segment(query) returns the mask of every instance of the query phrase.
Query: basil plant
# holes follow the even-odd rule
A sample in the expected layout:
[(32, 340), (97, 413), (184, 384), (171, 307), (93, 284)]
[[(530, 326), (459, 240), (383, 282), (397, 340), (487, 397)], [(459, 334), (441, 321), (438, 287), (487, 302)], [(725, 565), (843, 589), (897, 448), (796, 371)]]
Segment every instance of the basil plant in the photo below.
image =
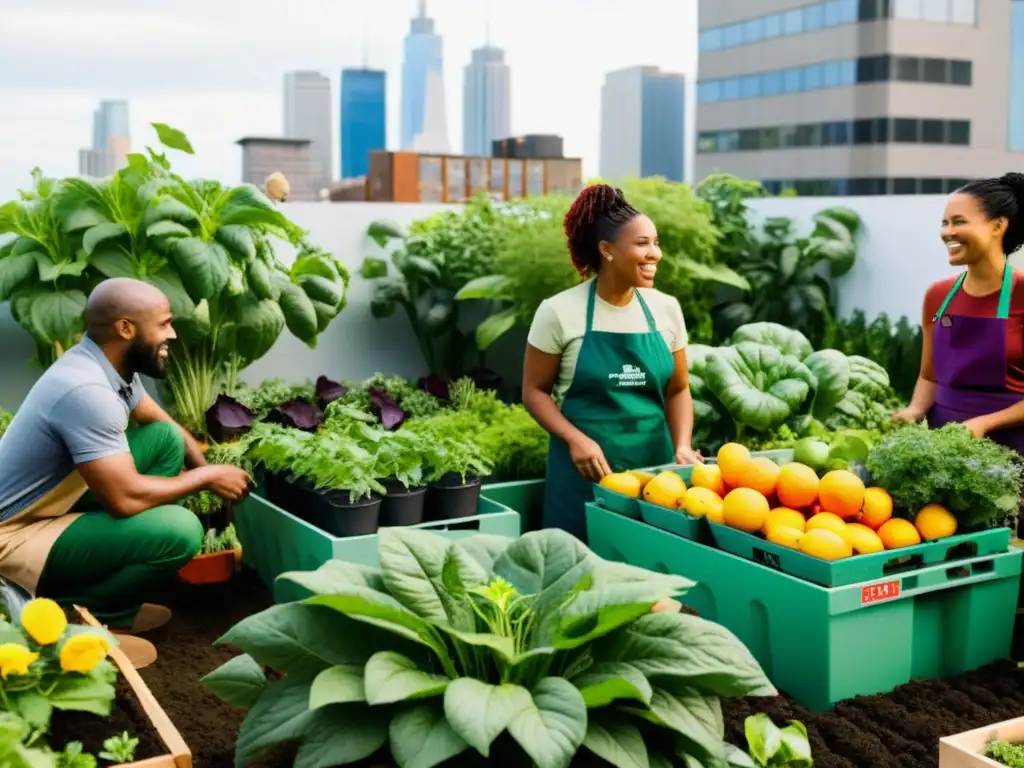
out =
[(428, 531), (388, 527), (380, 532), (380, 570), (332, 560), (315, 571), (281, 575), (312, 593), (306, 600), (278, 605), (241, 621), (217, 642), (244, 652), (204, 678), (204, 684), (227, 703), (249, 709), (237, 738), (236, 765), (240, 768), (262, 751), (288, 741), (297, 746), (296, 767), (313, 768), (352, 764), (375, 755), (375, 765), (421, 768), (476, 765), (551, 768), (578, 766), (725, 768), (745, 755), (725, 742), (720, 697), (777, 694), (749, 650), (724, 627), (685, 613), (651, 611), (660, 601), (685, 593), (692, 581), (602, 560), (571, 535), (554, 529), (530, 533), (516, 540), (481, 534), (453, 540)]

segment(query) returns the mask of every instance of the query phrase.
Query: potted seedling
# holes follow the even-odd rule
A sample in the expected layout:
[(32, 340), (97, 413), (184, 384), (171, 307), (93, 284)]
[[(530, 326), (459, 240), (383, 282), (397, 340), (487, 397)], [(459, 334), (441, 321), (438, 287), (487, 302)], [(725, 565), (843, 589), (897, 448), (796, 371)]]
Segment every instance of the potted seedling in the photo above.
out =
[(427, 462), (431, 468), (428, 478), (427, 506), (432, 519), (456, 519), (473, 516), (477, 513), (482, 477), (490, 473), (491, 468), (486, 460), (480, 456), (478, 448), (472, 443), (447, 435), (435, 435), (433, 439), (424, 445)]
[(241, 546), (232, 523), (221, 531), (211, 528), (206, 531), (201, 552), (179, 571), (179, 578), (188, 584), (201, 585), (227, 582), (234, 577), (241, 552)]
[(425, 497), (427, 489), (424, 479), (422, 441), (417, 435), (408, 431), (400, 430), (390, 434), (381, 442), (377, 457), (377, 473), (385, 490), (380, 512), (380, 527), (416, 525), (424, 520)]

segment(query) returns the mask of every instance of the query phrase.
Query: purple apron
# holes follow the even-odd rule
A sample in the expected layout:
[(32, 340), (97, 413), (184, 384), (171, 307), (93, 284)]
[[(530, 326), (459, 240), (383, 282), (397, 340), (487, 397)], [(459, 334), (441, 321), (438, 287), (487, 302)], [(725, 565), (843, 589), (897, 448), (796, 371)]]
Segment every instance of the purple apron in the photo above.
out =
[[(1006, 384), (1007, 371), (1006, 354), (1007, 327), (1013, 283), (1013, 271), (1008, 263), (1005, 268), (996, 317), (992, 318), (947, 315), (946, 310), (964, 281), (966, 273), (960, 275), (933, 319), (933, 348), (934, 370), (937, 384), (936, 399), (927, 416), (929, 427), (936, 428), (951, 422), (962, 422), (972, 418), (1004, 410), (1024, 399), (1024, 394), (1008, 390)], [(988, 438), (1024, 454), (1024, 426), (993, 431)]]

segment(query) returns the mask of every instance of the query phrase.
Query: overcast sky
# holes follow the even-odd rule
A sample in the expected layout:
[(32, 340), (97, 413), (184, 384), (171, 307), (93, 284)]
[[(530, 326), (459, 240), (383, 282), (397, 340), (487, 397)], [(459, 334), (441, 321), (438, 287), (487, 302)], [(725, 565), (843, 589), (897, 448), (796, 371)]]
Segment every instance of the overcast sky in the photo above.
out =
[[(77, 174), (77, 151), (91, 143), (91, 114), (99, 99), (129, 99), (133, 150), (153, 141), (150, 122), (166, 122), (187, 132), (198, 154), (177, 166), (184, 175), (203, 175), (234, 183), (240, 178), (240, 149), (233, 143), (243, 135), (282, 133), (282, 75), (290, 69), (316, 69), (330, 75), (335, 94), (334, 119), (337, 124), (337, 94), (340, 68), (361, 65), (365, 48), (370, 66), (388, 71), (388, 146), (398, 148), (402, 42), (418, 4), (412, 0), (0, 0), (0, 202), (28, 183), (34, 165), (53, 177)], [(560, 133), (565, 137), (567, 155), (583, 157), (585, 175), (598, 174), (600, 90), (606, 71), (645, 63), (688, 74), (696, 71), (696, 0), (428, 0), (428, 9), (444, 42), (447, 113), (452, 148), (462, 149), (462, 72), (472, 49), (484, 43), (489, 20), (491, 43), (505, 48), (512, 73), (512, 132)], [(693, 88), (686, 109), (692, 126)]]

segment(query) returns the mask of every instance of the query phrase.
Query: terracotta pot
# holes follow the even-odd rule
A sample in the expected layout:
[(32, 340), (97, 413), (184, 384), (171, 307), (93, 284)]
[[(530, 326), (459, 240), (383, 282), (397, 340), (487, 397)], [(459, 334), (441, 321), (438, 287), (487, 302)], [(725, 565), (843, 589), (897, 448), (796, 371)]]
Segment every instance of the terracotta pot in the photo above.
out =
[(215, 553), (197, 555), (187, 564), (179, 570), (179, 576), (183, 582), (195, 585), (222, 583), (230, 580), (234, 575), (237, 567), (238, 555), (235, 549)]

